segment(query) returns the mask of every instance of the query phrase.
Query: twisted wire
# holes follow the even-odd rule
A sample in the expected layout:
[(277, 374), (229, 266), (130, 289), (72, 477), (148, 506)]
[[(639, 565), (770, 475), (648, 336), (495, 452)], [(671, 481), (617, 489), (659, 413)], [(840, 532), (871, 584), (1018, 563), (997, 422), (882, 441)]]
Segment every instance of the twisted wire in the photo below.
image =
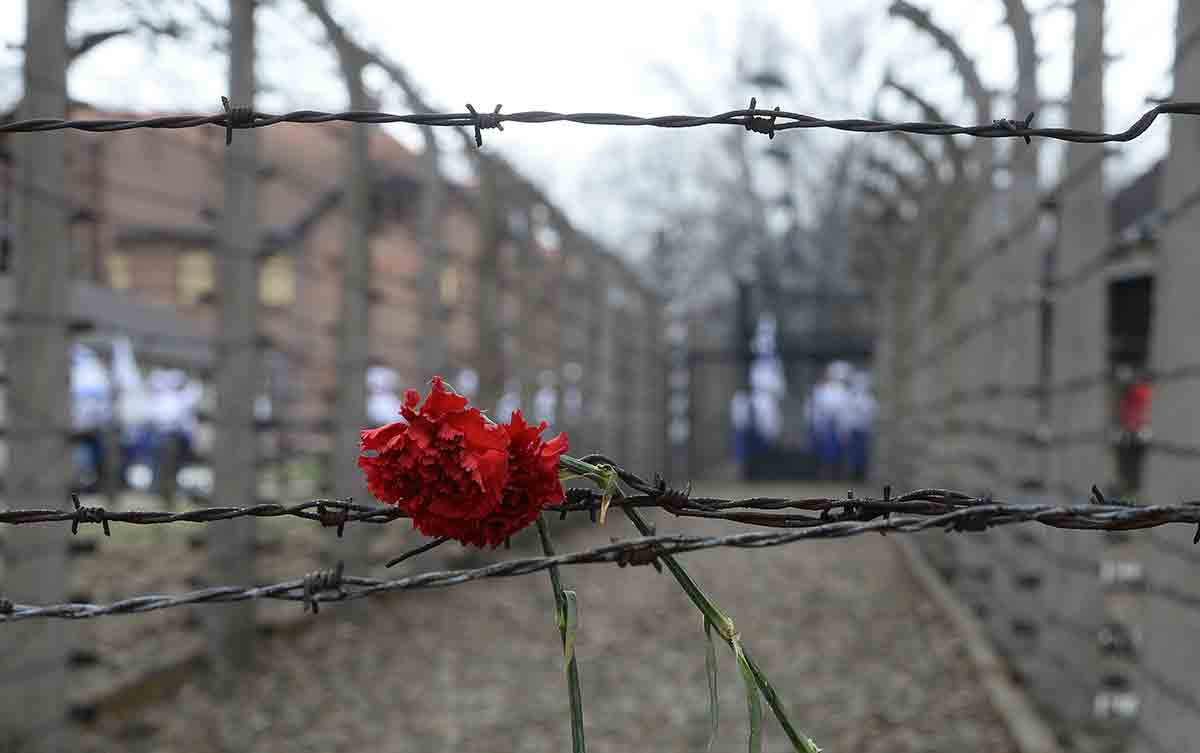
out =
[(302, 110), (276, 115), (235, 107), (214, 115), (178, 115), (136, 119), (84, 119), (38, 118), (19, 120), (0, 125), (0, 133), (33, 133), (68, 129), (104, 133), (136, 129), (174, 129), (214, 126), (225, 128), (229, 137), (234, 130), (266, 127), (282, 123), (315, 124), (337, 122), (372, 124), (404, 123), (421, 126), (468, 127), (475, 129), (477, 147), (482, 145), (481, 129), (500, 129), (504, 123), (544, 124), (557, 122), (609, 126), (643, 126), (675, 129), (727, 124), (770, 135), (786, 130), (822, 128), (861, 133), (901, 132), (919, 135), (947, 136), (962, 135), (984, 138), (1044, 138), (1077, 143), (1129, 142), (1141, 136), (1160, 115), (1200, 115), (1200, 101), (1168, 101), (1155, 105), (1124, 131), (1108, 132), (1059, 127), (1031, 127), (1029, 117), (1021, 121), (998, 119), (989, 124), (967, 125), (922, 121), (894, 122), (859, 118), (827, 119), (780, 109), (739, 109), (708, 116), (686, 115), (638, 116), (618, 113), (531, 111), (500, 113), (499, 106), (492, 112), (471, 111), (451, 113), (393, 113), (360, 110), (333, 112)]
[[(0, 622), (45, 618), (84, 619), (109, 615), (138, 613), (191, 605), (267, 599), (304, 602), (305, 608), (316, 611), (318, 603), (352, 600), (393, 592), (454, 586), (481, 579), (520, 576), (559, 566), (601, 563), (620, 563), (722, 547), (759, 549), (813, 539), (838, 539), (870, 533), (915, 532), (930, 529), (970, 530), (1026, 522), (1038, 522), (1052, 527), (1091, 530), (1128, 530), (1178, 523), (1200, 525), (1200, 504), (1141, 507), (1118, 505), (1061, 506), (984, 504), (927, 516), (912, 514), (865, 521), (845, 520), (819, 524), (789, 532), (761, 532), (716, 536), (668, 535), (628, 539), (570, 554), (509, 560), (474, 569), (433, 571), (391, 580), (321, 572), (268, 585), (250, 587), (220, 586), (177, 594), (156, 594), (131, 597), (106, 604), (72, 603), (37, 605), (6, 602), (0, 614)], [(946, 497), (945, 504), (960, 504), (973, 499), (965, 495)], [(746, 500), (753, 504), (778, 504), (778, 500)], [(825, 500), (795, 500), (800, 504), (824, 504)], [(721, 501), (732, 505), (739, 501)]]

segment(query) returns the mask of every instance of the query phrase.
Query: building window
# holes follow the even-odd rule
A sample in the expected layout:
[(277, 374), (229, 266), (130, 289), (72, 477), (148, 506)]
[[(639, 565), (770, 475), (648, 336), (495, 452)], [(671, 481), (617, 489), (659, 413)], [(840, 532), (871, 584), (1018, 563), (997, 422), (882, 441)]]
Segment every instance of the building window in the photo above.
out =
[(117, 252), (111, 252), (107, 258), (108, 285), (115, 290), (128, 290), (132, 285), (132, 279), (128, 254)]
[(177, 304), (184, 306), (193, 306), (203, 303), (205, 299), (212, 294), (215, 288), (215, 275), (213, 257), (208, 251), (184, 251), (179, 254), (177, 266)]
[(267, 307), (278, 307), (290, 305), (295, 301), (296, 293), (296, 287), (294, 261), (293, 257), (282, 255), (275, 255), (266, 259), (262, 264), (259, 281), (260, 299), (263, 305)]
[(459, 271), (457, 267), (453, 265), (447, 265), (442, 272), (440, 282), (440, 293), (443, 304), (448, 306), (456, 303), (459, 301), (461, 290), (461, 280)]

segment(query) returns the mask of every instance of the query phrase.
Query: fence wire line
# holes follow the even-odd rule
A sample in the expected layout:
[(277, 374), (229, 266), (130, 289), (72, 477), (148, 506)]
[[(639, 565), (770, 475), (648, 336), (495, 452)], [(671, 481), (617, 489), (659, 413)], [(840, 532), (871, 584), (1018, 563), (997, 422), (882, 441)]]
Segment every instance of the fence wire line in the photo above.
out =
[[(570, 554), (509, 560), (474, 569), (428, 572), (391, 580), (334, 574), (322, 570), (304, 577), (256, 587), (220, 586), (172, 595), (152, 594), (132, 597), (107, 604), (77, 603), (34, 605), (0, 601), (0, 623), (38, 618), (82, 619), (115, 614), (137, 613), (190, 605), (264, 599), (300, 601), (315, 609), (317, 603), (352, 600), (389, 592), (454, 586), (481, 579), (525, 575), (557, 566), (601, 563), (648, 564), (659, 556), (718, 548), (766, 548), (811, 539), (839, 539), (868, 533), (913, 532), (936, 528), (955, 530), (981, 530), (988, 527), (1034, 521), (1053, 527), (1092, 530), (1127, 530), (1176, 523), (1200, 525), (1200, 504), (1153, 507), (1133, 507), (1114, 505), (1061, 506), (985, 504), (927, 516), (918, 514), (820, 523), (796, 531), (747, 533), (719, 536), (666, 535), (634, 538)], [(795, 503), (825, 505), (831, 500), (754, 500), (758, 504)], [(857, 500), (836, 500), (840, 505)], [(737, 505), (739, 501), (713, 501)], [(714, 515), (736, 521), (734, 516)]]
[(33, 133), (68, 129), (105, 133), (136, 129), (173, 129), (213, 126), (225, 128), (230, 136), (234, 130), (265, 127), (282, 123), (315, 124), (337, 122), (372, 124), (404, 123), (422, 126), (474, 127), (477, 145), (482, 146), (481, 129), (503, 129), (503, 123), (543, 124), (557, 122), (611, 126), (644, 126), (675, 129), (715, 125), (737, 126), (773, 137), (776, 132), (797, 129), (825, 128), (858, 133), (900, 132), (942, 136), (964, 135), (985, 138), (1043, 138), (1080, 143), (1129, 142), (1143, 134), (1160, 115), (1200, 115), (1200, 101), (1165, 102), (1154, 106), (1126, 130), (1112, 133), (1060, 127), (1031, 127), (1033, 112), (1022, 120), (998, 119), (989, 124), (967, 125), (919, 121), (895, 122), (857, 118), (827, 119), (779, 109), (759, 109), (752, 98), (750, 107), (707, 116), (671, 115), (644, 117), (618, 113), (531, 111), (503, 113), (499, 104), (490, 112), (478, 112), (468, 104), (469, 112), (400, 114), (363, 110), (330, 112), (303, 109), (276, 116), (239, 107), (214, 115), (179, 115), (137, 119), (84, 119), (38, 118), (19, 120), (0, 125), (0, 133)]
[[(1200, 500), (1184, 501), (1177, 505), (1140, 505), (1104, 497), (1094, 488), (1088, 504), (1050, 508), (1042, 504), (1014, 503), (947, 489), (924, 488), (893, 496), (889, 487), (882, 498), (858, 497), (849, 491), (846, 497), (782, 498), (760, 497), (737, 499), (690, 497), (678, 493), (633, 495), (611, 504), (636, 508), (657, 507), (679, 517), (699, 517), (778, 527), (819, 527), (832, 522), (864, 522), (894, 514), (937, 516), (960, 512), (980, 513), (979, 527), (1009, 522), (1007, 514), (1020, 516), (1031, 511), (1058, 510), (1058, 515), (1041, 514), (1036, 520), (1052, 527), (1118, 530), (1152, 527), (1168, 522), (1200, 522)], [(410, 517), (402, 510), (394, 506), (356, 504), (349, 498), (314, 499), (294, 504), (264, 503), (246, 506), (213, 506), (178, 512), (137, 510), (109, 511), (102, 507), (83, 505), (77, 495), (72, 495), (74, 509), (0, 509), (0, 524), (19, 525), (53, 522), (71, 522), (75, 529), (80, 523), (149, 525), (179, 523), (206, 523), (248, 517), (295, 517), (336, 527), (355, 522), (385, 524)], [(602, 494), (588, 489), (571, 489), (562, 503), (546, 506), (545, 511), (565, 517), (572, 513), (586, 513), (594, 517), (602, 506)], [(1108, 516), (1122, 525), (1096, 525)]]

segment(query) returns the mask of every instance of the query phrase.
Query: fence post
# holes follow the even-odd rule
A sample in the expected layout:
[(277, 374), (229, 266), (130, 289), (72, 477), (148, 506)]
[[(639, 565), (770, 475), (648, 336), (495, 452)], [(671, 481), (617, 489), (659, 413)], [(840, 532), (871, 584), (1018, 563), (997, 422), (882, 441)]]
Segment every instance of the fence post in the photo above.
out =
[(443, 298), (443, 284), (447, 266), (447, 254), (444, 207), (446, 190), (439, 163), (439, 149), (432, 127), (422, 127), (424, 150), (422, 156), (423, 170), (418, 227), (418, 246), (421, 251), (421, 294), (425, 337), (421, 337), (422, 359), (422, 380), (441, 373), (453, 381), (453, 375), (444, 373), (449, 364), (447, 344), (450, 338), (450, 310)]
[[(1034, 221), (1031, 229), (1024, 226), (1027, 220), (1040, 210), (1038, 153), (1040, 141), (1034, 140), (1027, 144), (1020, 139), (1009, 139), (1007, 143), (1010, 183), (1006, 191), (1008, 210), (1006, 241), (991, 274), (1003, 306), (1012, 295), (1029, 293), (1041, 282), (1044, 241), (1040, 222)], [(994, 381), (1000, 385), (1025, 387), (1038, 384), (1040, 371), (1038, 362), (1039, 316), (1037, 307), (1027, 307), (995, 328), (997, 351), (992, 355)], [(1023, 0), (1004, 0), (1006, 22), (1011, 29), (1016, 49), (1017, 71), (1016, 112), (1008, 116), (1020, 122), (1040, 105), (1037, 81), (1038, 62), (1031, 18)], [(1044, 451), (1004, 437), (990, 443), (999, 451), (995, 454), (1012, 468), (1004, 479), (1004, 493), (1016, 490), (1022, 482), (1010, 474), (1023, 473), (1032, 478), (1044, 479)], [(1025, 393), (1015, 393), (992, 400), (992, 415), (989, 420), (1003, 423), (1004, 427), (1025, 431), (1033, 430), (1037, 426), (1036, 400)]]
[[(15, 299), (10, 346), (4, 354), (10, 380), (7, 404), (9, 418), (7, 502), (15, 508), (60, 508), (68, 506), (69, 475), (73, 465), (67, 437), (71, 421), (67, 327), (69, 312), (69, 252), (66, 217), (69, 205), (44, 198), (58, 195), (66, 184), (65, 156), (67, 137), (61, 133), (21, 135), (14, 139), (20, 181), (34, 191), (16, 192)], [(0, 633), (0, 748), (55, 752), (73, 747), (68, 721), (66, 660), (76, 629), (67, 622), (9, 624)], [(66, 114), (67, 0), (30, 0), (27, 4), (24, 92), (19, 118), (52, 117)], [(18, 532), (6, 532), (4, 573), (0, 594), (16, 603), (64, 602), (69, 584), (66, 531), (60, 525), (28, 526)]]
[[(372, 262), (368, 233), (371, 197), (368, 125), (352, 124), (349, 128), (348, 155), (345, 163), (347, 200), (346, 236), (342, 259), (342, 282), (337, 351), (337, 389), (333, 460), (334, 494), (339, 497), (352, 496), (360, 503), (371, 502), (361, 471), (357, 467), (358, 434), (366, 424), (366, 370), (370, 352), (370, 282), (372, 275)], [(350, 572), (362, 571), (369, 561), (370, 527), (365, 525), (347, 526), (344, 540), (337, 544)], [(361, 74), (366, 60), (353, 51), (338, 46), (339, 59), (349, 92), (351, 109), (364, 109), (369, 105)]]
[[(226, 150), (221, 247), (217, 261), (218, 275), (219, 336), (216, 366), (216, 440), (213, 447), (214, 499), (217, 504), (238, 505), (253, 504), (258, 496), (254, 402), (259, 387), (258, 322), (257, 199), (256, 183), (257, 137), (255, 130), (238, 130)], [(217, 686), (231, 688), (236, 670), (245, 667), (253, 649), (255, 612), (252, 601), (203, 612)], [(207, 531), (208, 570), (214, 584), (252, 583), (255, 571), (254, 555), (255, 519), (249, 518), (209, 525)], [(252, 107), (254, 98), (254, 0), (230, 0), (230, 102), (233, 107)]]
[(495, 157), (472, 152), (471, 156), (478, 182), (479, 207), (477, 212), (479, 228), (479, 252), (476, 264), (479, 295), (475, 314), (477, 329), (476, 338), (479, 384), (477, 404), (488, 410), (495, 410), (503, 393), (506, 373), (502, 343), (503, 328), (500, 321), (501, 281), (501, 250), (506, 235), (504, 222), (505, 212), (500, 182), (502, 170)]
[[(1093, 482), (1104, 486), (1111, 476), (1111, 453), (1106, 442), (1108, 426), (1107, 379), (1099, 379), (1067, 388), (1073, 380), (1105, 374), (1108, 366), (1105, 276), (1093, 275), (1083, 284), (1053, 292), (1049, 390), (1052, 440), (1049, 470), (1050, 499), (1065, 506), (1084, 503)], [(1102, 619), (1097, 575), (1066, 568), (1036, 556), (1022, 559), (1046, 572), (1037, 605), (1045, 625), (1043, 644), (1045, 654), (1068, 659), (1068, 664), (1086, 669), (1087, 675), (1060, 671), (1044, 660), (1035, 680), (1045, 698), (1052, 699), (1060, 715), (1074, 727), (1089, 723), (1099, 673), (1096, 660), (1097, 643), (1055, 626), (1054, 614), (1064, 614), (1098, 635)], [(1082, 175), (1061, 196), (1055, 277), (1071, 276), (1109, 244), (1110, 235), (1107, 217), (1097, 214), (1107, 207), (1102, 166), (1091, 169), (1086, 166), (1096, 157), (1096, 145), (1067, 144), (1062, 176)], [(1104, 120), (1103, 0), (1075, 3), (1075, 42), (1068, 122), (1077, 127), (1102, 127)], [(1026, 532), (1040, 540), (1049, 552), (1080, 559), (1100, 557), (1094, 536), (1039, 527)], [(1083, 442), (1069, 438), (1082, 432), (1099, 435)]]
[[(1179, 117), (1171, 122), (1169, 149), (1163, 170), (1158, 209), (1167, 217), (1159, 236), (1155, 277), (1150, 361), (1156, 375), (1200, 361), (1200, 338), (1195, 324), (1200, 318), (1200, 300), (1194, 288), (1200, 277), (1200, 257), (1195, 248), (1200, 232), (1200, 209), (1180, 206), (1196, 189), (1196, 176), (1200, 166), (1200, 119)], [(1142, 671), (1161, 679), (1156, 684), (1142, 683), (1140, 728), (1149, 729), (1165, 748), (1192, 749), (1200, 719), (1195, 701), (1200, 695), (1200, 661), (1192, 648), (1200, 623), (1200, 610), (1164, 596), (1145, 596), (1138, 611), (1145, 637), (1140, 659)], [(1147, 452), (1144, 488), (1147, 503), (1170, 504), (1194, 498), (1200, 482), (1200, 466), (1194, 457), (1169, 452), (1164, 443), (1194, 447), (1200, 444), (1200, 381), (1195, 377), (1162, 379), (1156, 384), (1151, 421), (1154, 435)], [(1153, 531), (1152, 546), (1139, 545), (1151, 582), (1167, 583), (1195, 599), (1198, 593), (1192, 531)], [(1174, 92), (1193, 92), (1200, 86), (1200, 49), (1193, 37), (1200, 25), (1200, 0), (1178, 0)], [(1139, 753), (1155, 749), (1140, 731), (1133, 747)], [(1118, 558), (1129, 561), (1139, 553), (1136, 549)]]

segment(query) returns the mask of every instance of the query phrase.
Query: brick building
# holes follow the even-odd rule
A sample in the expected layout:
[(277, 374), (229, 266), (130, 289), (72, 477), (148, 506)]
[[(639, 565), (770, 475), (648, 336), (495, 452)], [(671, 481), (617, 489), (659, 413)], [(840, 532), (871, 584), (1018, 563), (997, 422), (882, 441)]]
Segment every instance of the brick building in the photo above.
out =
[[(422, 321), (422, 250), (417, 227), (422, 184), (421, 159), (380, 128), (371, 128), (371, 362), (395, 369), (406, 387), (428, 379), (420, 359), (422, 337), (444, 337), (448, 378), (469, 367), (481, 373), (483, 400), (509, 385), (528, 414), (539, 384), (550, 385), (557, 395), (556, 425), (571, 432), (574, 448), (605, 450), (648, 472), (658, 467), (662, 430), (662, 370), (656, 363), (659, 303), (631, 268), (572, 225), (538, 188), (506, 166), (498, 192), (498, 311), (480, 310), (481, 209), (479, 191), (471, 184), (449, 183), (438, 220), (444, 267), (437, 287), (443, 314), (438, 322)], [(113, 134), (67, 133), (71, 181), (61, 196), (39, 198), (72, 204), (73, 275), (177, 311), (210, 335), (216, 323), (216, 268), (224, 159), (224, 130), (214, 127), (176, 130), (137, 130)], [(264, 390), (276, 399), (277, 415), (297, 429), (295, 444), (320, 452), (336, 379), (336, 334), (342, 278), (340, 264), (346, 218), (342, 204), (343, 144), (349, 125), (280, 125), (259, 130), (260, 324), (264, 348)], [(9, 156), (0, 163), (0, 221), (9, 216), (13, 198), (21, 192)], [(498, 347), (480, 349), (480, 337), (498, 332)], [(76, 116), (122, 117), (78, 107)], [(6, 233), (0, 232), (5, 261), (10, 251)]]

